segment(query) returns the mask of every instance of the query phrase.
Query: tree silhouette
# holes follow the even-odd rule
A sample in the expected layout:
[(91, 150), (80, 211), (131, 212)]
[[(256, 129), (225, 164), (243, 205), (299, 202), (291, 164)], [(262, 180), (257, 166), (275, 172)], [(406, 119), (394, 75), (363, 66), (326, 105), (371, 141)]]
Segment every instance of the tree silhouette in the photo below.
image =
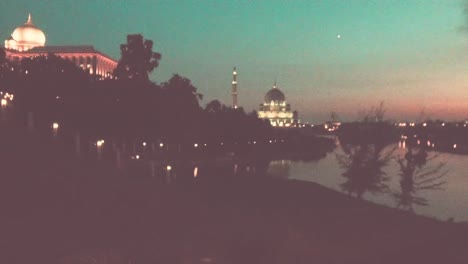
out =
[(0, 47), (0, 81), (3, 87), (1, 89), (5, 89), (4, 87), (10, 85), (7, 85), (8, 80), (12, 75), (11, 68), (6, 57), (6, 53), (4, 49)]
[(176, 74), (174, 74), (168, 81), (161, 84), (161, 88), (162, 98), (161, 103), (164, 113), (161, 117), (162, 126), (169, 137), (176, 138), (185, 138), (194, 136), (199, 133), (200, 128), (197, 124), (200, 120), (201, 109), (198, 102), (203, 98), (201, 94), (197, 92), (197, 88), (193, 85), (189, 79)]
[(345, 154), (337, 154), (337, 158), (339, 165), (346, 171), (341, 175), (347, 180), (340, 186), (344, 191), (350, 194), (355, 194), (357, 198), (361, 199), (366, 192), (377, 193), (387, 192), (388, 188), (387, 184), (388, 178), (383, 169), (388, 163), (392, 157), (393, 150), (387, 151), (383, 149), (385, 145), (379, 144), (369, 144), (349, 145), (342, 145), (342, 148)]
[(91, 77), (88, 73), (77, 67), (73, 62), (59, 57), (53, 54), (47, 54), (47, 55), (23, 59), (19, 67), (19, 74), (16, 86), (15, 97), (17, 97), (16, 104), (19, 111), (31, 111), (49, 116), (49, 118), (56, 117), (63, 115), (66, 106), (76, 105), (77, 107), (81, 107), (79, 100), (81, 91), (86, 89), (90, 83)]
[(113, 75), (120, 79), (130, 79), (138, 81), (143, 81), (147, 82), (149, 79), (149, 75), (154, 69), (158, 67), (161, 54), (153, 51), (153, 41), (149, 40), (144, 40), (143, 36), (139, 34), (127, 35), (127, 43), (120, 46), (121, 53), (121, 57), (115, 70)]
[(4, 64), (6, 61), (6, 53), (4, 49), (5, 48), (0, 48), (0, 65)]
[(219, 100), (211, 100), (205, 107), (205, 111), (209, 113), (218, 113), (222, 111), (223, 109), (223, 107)]
[(438, 190), (442, 189), (445, 183), (443, 179), (448, 171), (444, 170), (445, 163), (440, 162), (434, 166), (427, 163), (433, 161), (438, 157), (436, 156), (428, 157), (427, 150), (423, 147), (414, 148), (409, 146), (404, 157), (398, 157), (398, 162), (400, 169), (400, 182), (401, 192), (396, 192), (392, 195), (396, 198), (397, 203), (397, 207), (413, 212), (414, 210), (413, 205), (425, 206), (428, 205), (428, 200), (420, 196), (417, 193), (424, 190)]

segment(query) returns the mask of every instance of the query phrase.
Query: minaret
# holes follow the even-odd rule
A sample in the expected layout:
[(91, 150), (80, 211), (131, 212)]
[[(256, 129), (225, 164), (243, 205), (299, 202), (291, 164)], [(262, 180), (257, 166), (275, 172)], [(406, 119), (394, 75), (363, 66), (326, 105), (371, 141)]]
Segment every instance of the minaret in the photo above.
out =
[(232, 108), (237, 109), (238, 107), (237, 89), (237, 72), (236, 67), (234, 67), (233, 72), (232, 89)]

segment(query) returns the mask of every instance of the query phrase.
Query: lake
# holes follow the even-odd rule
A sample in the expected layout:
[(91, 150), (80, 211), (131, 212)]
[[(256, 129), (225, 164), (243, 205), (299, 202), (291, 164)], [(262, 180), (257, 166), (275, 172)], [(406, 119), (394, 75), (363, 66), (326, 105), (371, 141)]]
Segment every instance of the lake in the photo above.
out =
[[(406, 152), (406, 146), (401, 143), (385, 147), (384, 153), (392, 152), (387, 164), (381, 167), (385, 177), (386, 191), (376, 192), (365, 191), (362, 196), (363, 199), (387, 206), (401, 208), (399, 209), (412, 211), (417, 214), (433, 217), (442, 220), (454, 219), (454, 221), (468, 221), (468, 176), (466, 172), (466, 164), (468, 164), (468, 155), (461, 155), (432, 151), (428, 153), (428, 162), (419, 170), (421, 176), (419, 182), (412, 180), (413, 187), (410, 192), (406, 189), (406, 196), (401, 195), (403, 189), (402, 184), (401, 168), (398, 158), (404, 160)], [(342, 185), (349, 180), (342, 175), (347, 170), (339, 164), (338, 157), (345, 155), (342, 147), (338, 146), (334, 151), (327, 154), (325, 158), (310, 162), (283, 160), (270, 161), (268, 172), (271, 176), (306, 181), (314, 182), (331, 189), (344, 192)], [(436, 173), (431, 174), (438, 165), (442, 164)], [(421, 206), (421, 201), (427, 204)], [(402, 199), (406, 204), (401, 205)]]

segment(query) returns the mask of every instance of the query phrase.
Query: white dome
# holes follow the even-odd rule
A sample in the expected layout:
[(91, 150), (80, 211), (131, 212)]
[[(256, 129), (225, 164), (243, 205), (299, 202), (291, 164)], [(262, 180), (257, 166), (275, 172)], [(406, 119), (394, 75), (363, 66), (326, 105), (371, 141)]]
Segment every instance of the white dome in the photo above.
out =
[(31, 15), (29, 15), (28, 20), (25, 24), (15, 29), (11, 36), (16, 43), (17, 49), (22, 50), (27, 50), (36, 47), (45, 45), (46, 39), (45, 35), (42, 30), (35, 26), (32, 22)]

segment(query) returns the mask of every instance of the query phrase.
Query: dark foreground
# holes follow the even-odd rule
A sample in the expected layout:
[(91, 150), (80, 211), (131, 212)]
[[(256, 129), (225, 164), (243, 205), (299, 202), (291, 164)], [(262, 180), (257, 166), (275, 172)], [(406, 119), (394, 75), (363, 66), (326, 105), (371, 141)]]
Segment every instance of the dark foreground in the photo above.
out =
[(89, 161), (77, 160), (51, 148), (33, 142), (19, 143), (3, 137), (1, 153), (0, 216), (0, 263), (234, 263), (373, 263), (468, 263), (468, 230), (464, 224), (442, 222), (401, 212), (350, 198), (312, 183), (280, 180), (257, 175), (227, 177), (214, 169), (205, 177), (181, 179), (171, 184), (164, 184), (158, 179), (123, 177), (107, 166)]

